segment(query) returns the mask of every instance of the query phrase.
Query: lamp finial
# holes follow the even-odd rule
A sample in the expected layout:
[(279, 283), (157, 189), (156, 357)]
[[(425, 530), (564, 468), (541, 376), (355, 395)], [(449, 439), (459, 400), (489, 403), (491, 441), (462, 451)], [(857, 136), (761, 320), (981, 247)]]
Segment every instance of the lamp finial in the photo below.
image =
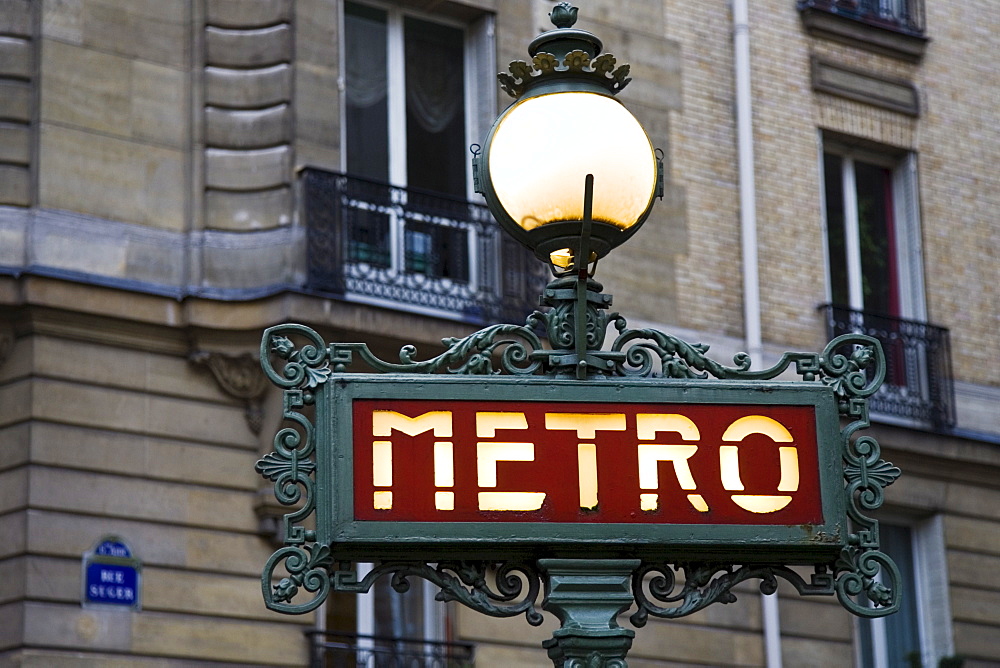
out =
[(550, 20), (557, 28), (562, 29), (571, 28), (577, 21), (578, 8), (573, 6), (570, 2), (563, 2), (558, 3), (549, 14)]

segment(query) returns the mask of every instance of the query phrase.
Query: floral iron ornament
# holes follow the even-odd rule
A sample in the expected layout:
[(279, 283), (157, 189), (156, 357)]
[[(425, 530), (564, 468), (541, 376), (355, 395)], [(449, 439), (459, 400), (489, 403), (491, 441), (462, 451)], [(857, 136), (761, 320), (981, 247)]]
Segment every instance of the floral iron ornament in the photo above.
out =
[[(592, 387), (626, 378), (711, 384), (717, 381), (768, 381), (793, 372), (805, 386), (821, 385), (832, 389), (841, 421), (839, 436), (847, 517), (851, 529), (833, 559), (817, 565), (808, 580), (787, 566), (755, 563), (733, 564), (717, 560), (665, 562), (649, 557), (632, 570), (631, 596), (638, 610), (630, 617), (635, 627), (644, 625), (649, 616), (672, 618), (688, 615), (711, 604), (735, 602), (734, 585), (757, 578), (764, 593), (774, 592), (778, 577), (787, 580), (803, 595), (837, 595), (843, 606), (856, 615), (870, 617), (887, 615), (899, 609), (899, 572), (891, 558), (879, 550), (878, 522), (870, 513), (882, 505), (885, 489), (901, 471), (882, 459), (876, 439), (855, 434), (870, 424), (867, 401), (884, 380), (885, 360), (878, 340), (862, 335), (845, 335), (832, 340), (821, 353), (787, 353), (769, 369), (752, 370), (749, 356), (738, 353), (729, 367), (707, 357), (708, 348), (653, 329), (629, 329), (623, 316), (608, 311), (612, 300), (593, 279), (587, 281), (584, 360), (589, 373), (584, 381), (575, 380), (580, 361), (576, 352), (575, 293), (556, 280), (547, 287), (543, 300), (554, 308), (533, 313), (523, 325), (495, 324), (463, 338), (444, 339), (445, 351), (430, 359), (418, 360), (414, 346), (403, 346), (396, 363), (377, 358), (364, 343), (325, 343), (313, 329), (293, 324), (272, 327), (264, 332), (261, 347), (262, 367), (269, 379), (284, 390), (284, 418), (290, 423), (274, 437), (274, 451), (257, 461), (256, 471), (274, 483), (277, 501), (296, 508), (284, 517), (284, 544), (268, 561), (262, 575), (263, 596), (269, 609), (298, 615), (317, 608), (331, 591), (364, 592), (380, 577), (390, 577), (395, 590), (406, 591), (411, 577), (425, 578), (441, 589), (438, 600), (454, 600), (485, 614), (502, 617), (524, 614), (531, 625), (542, 623), (537, 609), (546, 574), (523, 553), (513, 560), (447, 559), (418, 561), (388, 557), (360, 579), (351, 564), (336, 554), (336, 546), (317, 542), (317, 531), (306, 528), (305, 521), (317, 508), (317, 428), (315, 414), (318, 394), (347, 377), (359, 363), (376, 372), (417, 379), (450, 376), (552, 378)], [(614, 325), (617, 335), (605, 351), (607, 325)], [(832, 536), (815, 535), (816, 543), (837, 542)], [(545, 331), (552, 348), (544, 347), (538, 331)], [(275, 572), (282, 564), (288, 575), (279, 578)], [(678, 586), (677, 572), (683, 572), (683, 584)]]
[(590, 33), (573, 29), (577, 19), (578, 9), (567, 2), (561, 2), (555, 6), (550, 14), (550, 19), (557, 29), (538, 38), (529, 45), (530, 64), (521, 60), (510, 61), (508, 68), (510, 74), (502, 72), (497, 75), (501, 88), (513, 98), (520, 98), (527, 89), (542, 81), (572, 79), (587, 81), (614, 94), (628, 85), (630, 68), (628, 64), (618, 65), (615, 56), (607, 53), (599, 54), (603, 46), (600, 40)]

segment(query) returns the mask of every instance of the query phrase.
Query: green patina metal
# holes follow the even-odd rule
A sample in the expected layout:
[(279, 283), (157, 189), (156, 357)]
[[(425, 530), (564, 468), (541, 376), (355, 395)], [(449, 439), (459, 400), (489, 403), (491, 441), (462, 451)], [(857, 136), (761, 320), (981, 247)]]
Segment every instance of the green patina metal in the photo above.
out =
[[(709, 348), (654, 329), (631, 329), (585, 266), (593, 249), (583, 229), (577, 256), (581, 261), (547, 285), (540, 300), (549, 310), (532, 313), (523, 325), (495, 324), (463, 338), (445, 338), (443, 353), (418, 361), (415, 346), (403, 346), (398, 361), (382, 361), (363, 343), (326, 343), (315, 330), (294, 323), (266, 329), (259, 352), (264, 373), (283, 391), (286, 426), (274, 435), (274, 451), (257, 461), (256, 471), (273, 483), (277, 501), (291, 507), (283, 522), (284, 545), (269, 558), (262, 573), (262, 591), (268, 609), (297, 615), (317, 609), (331, 591), (365, 593), (377, 579), (389, 577), (396, 591), (407, 591), (414, 576), (439, 587), (438, 597), (498, 618), (524, 615), (530, 625), (542, 624), (541, 609), (555, 614), (562, 625), (544, 645), (556, 666), (622, 668), (635, 631), (618, 627), (617, 616), (634, 605), (631, 624), (641, 628), (650, 617), (679, 618), (714, 604), (735, 602), (734, 586), (748, 580), (760, 580), (760, 591), (773, 594), (781, 577), (803, 595), (836, 595), (845, 608), (858, 616), (877, 617), (893, 613), (900, 607), (899, 570), (879, 546), (879, 523), (871, 514), (883, 504), (884, 490), (901, 472), (882, 458), (876, 439), (858, 433), (869, 425), (868, 400), (882, 384), (886, 371), (885, 356), (876, 338), (850, 334), (833, 339), (820, 353), (788, 352), (771, 368), (752, 370), (749, 356), (740, 352), (729, 367), (706, 356)], [(465, 400), (470, 396), (536, 401), (730, 404), (809, 406), (815, 408), (823, 521), (822, 525), (720, 525), (521, 523), (515, 528), (480, 522), (365, 522), (354, 519), (350, 405), (356, 398)], [(600, 40), (572, 28), (576, 10), (563, 2), (552, 11), (558, 40), (548, 33), (533, 41), (533, 67), (515, 60), (500, 82), (515, 97), (541, 85), (600, 88), (611, 95), (627, 83), (628, 66), (614, 68), (614, 59), (573, 48), (574, 41), (600, 50)], [(376, 561), (374, 568), (359, 579), (353, 561)], [(791, 566), (812, 565), (808, 579)]]
[[(815, 540), (802, 540), (814, 527), (754, 527), (765, 538), (784, 540), (785, 564), (762, 564), (742, 553), (742, 565), (727, 562), (721, 554), (741, 542), (752, 544), (745, 527), (715, 528), (725, 550), (672, 550), (673, 528), (660, 526), (659, 542), (608, 530), (642, 555), (642, 564), (632, 571), (633, 623), (640, 627), (650, 615), (668, 618), (684, 616), (715, 602), (734, 602), (733, 586), (748, 579), (762, 579), (761, 591), (774, 592), (778, 576), (788, 581), (802, 594), (836, 594), (845, 608), (861, 616), (882, 616), (899, 607), (898, 571), (890, 558), (879, 550), (878, 522), (869, 514), (882, 505), (884, 488), (897, 478), (900, 470), (881, 459), (877, 440), (856, 433), (869, 425), (867, 400), (883, 382), (886, 362), (877, 340), (853, 334), (834, 339), (821, 353), (785, 353), (774, 367), (753, 371), (749, 357), (741, 352), (728, 367), (707, 357), (708, 348), (653, 329), (629, 329), (623, 316), (605, 311), (610, 302), (592, 279), (587, 294), (586, 360), (591, 371), (585, 380), (576, 380), (575, 292), (558, 278), (544, 292), (553, 309), (532, 314), (524, 325), (497, 324), (460, 339), (446, 339), (444, 353), (418, 362), (414, 346), (402, 347), (398, 363), (378, 359), (364, 343), (326, 343), (309, 327), (291, 324), (269, 328), (262, 338), (261, 357), (265, 374), (284, 391), (284, 416), (291, 425), (276, 433), (273, 452), (259, 460), (256, 471), (274, 482), (277, 500), (299, 508), (284, 517), (285, 546), (274, 553), (263, 571), (262, 584), (267, 607), (284, 613), (303, 613), (315, 609), (331, 590), (363, 593), (378, 578), (391, 575), (395, 588), (405, 591), (410, 575), (428, 579), (442, 589), (439, 600), (455, 600), (494, 617), (525, 614), (530, 624), (542, 621), (535, 607), (543, 574), (528, 551), (501, 547), (487, 529), (466, 526), (443, 536), (424, 526), (424, 537), (413, 542), (429, 550), (425, 561), (397, 558), (384, 561), (360, 581), (348, 560), (365, 551), (334, 542), (333, 518), (320, 516), (316, 530), (307, 529), (304, 521), (320, 507), (326, 514), (347, 501), (344, 479), (329, 476), (332, 466), (317, 467), (317, 461), (332, 457), (347, 428), (333, 426), (326, 393), (346, 379), (339, 401), (366, 394), (360, 387), (393, 388), (392, 397), (422, 396), (442, 378), (445, 399), (469, 387), (487, 388), (496, 397), (513, 396), (522, 388), (545, 386), (561, 398), (599, 401), (611, 391), (641, 398), (645, 383), (660, 401), (674, 393), (732, 401), (761, 402), (754, 392), (773, 396), (775, 402), (824, 404), (819, 397), (829, 398), (829, 416), (819, 411), (821, 428), (834, 431), (836, 450), (833, 469), (841, 471), (839, 494), (845, 513), (830, 509), (830, 526), (814, 532)], [(561, 525), (558, 532), (567, 545), (578, 541), (593, 564), (601, 564), (606, 541), (587, 553), (583, 532)], [(490, 544), (488, 549), (456, 561), (445, 555), (462, 551), (459, 539)], [(544, 525), (526, 527), (527, 544), (540, 545), (552, 534)], [(816, 572), (806, 581), (786, 563), (813, 563)], [(359, 362), (383, 376), (346, 373)], [(606, 351), (604, 331), (612, 323), (619, 333)], [(275, 570), (283, 564), (289, 574), (274, 585)], [(537, 330), (547, 331), (552, 348), (544, 347)], [(303, 589), (312, 596), (305, 602), (292, 602)], [(873, 607), (857, 603), (859, 594), (873, 601)], [(819, 549), (794, 550), (796, 541)], [(363, 545), (370, 535), (348, 536)], [(798, 381), (775, 381), (792, 372)]]
[[(458, 556), (468, 559), (485, 559), (497, 554), (499, 543), (504, 557), (528, 560), (544, 556), (583, 556), (599, 559), (622, 556), (680, 560), (694, 556), (724, 559), (734, 554), (751, 561), (770, 560), (785, 559), (796, 564), (835, 559), (846, 542), (843, 468), (839, 456), (841, 447), (836, 400), (832, 388), (822, 384), (722, 381), (713, 382), (649, 378), (582, 383), (568, 379), (386, 374), (334, 374), (316, 391), (317, 422), (320, 426), (316, 456), (317, 477), (314, 492), (317, 511), (316, 542), (335, 546), (338, 557), (346, 561), (367, 561), (401, 554), (419, 554), (431, 560)], [(486, 400), (502, 411), (505, 402), (517, 400), (553, 405), (563, 402), (593, 405), (595, 412), (612, 403), (808, 406), (815, 408), (819, 435), (820, 482), (826, 523), (803, 525), (717, 524), (713, 525), (540, 522), (454, 522), (435, 524), (424, 521), (356, 521), (352, 455), (355, 430), (350, 411), (356, 400), (373, 399), (400, 401), (433, 397), (443, 408), (470, 399)]]

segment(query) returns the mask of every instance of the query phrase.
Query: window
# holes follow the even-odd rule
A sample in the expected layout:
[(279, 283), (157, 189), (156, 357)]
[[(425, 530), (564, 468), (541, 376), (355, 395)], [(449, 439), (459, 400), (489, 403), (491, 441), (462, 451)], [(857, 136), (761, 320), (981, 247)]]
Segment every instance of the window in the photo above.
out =
[(371, 593), (360, 595), (358, 610), (358, 633), (379, 638), (412, 639), (440, 641), (445, 639), (446, 604), (433, 599), (437, 591), (431, 583), (420, 578), (413, 578), (410, 589), (403, 594), (392, 590), (389, 578), (382, 578), (373, 585)]
[(876, 27), (914, 35), (921, 35), (924, 30), (924, 0), (798, 0), (799, 11), (816, 10), (826, 12), (843, 18), (860, 22)]
[[(443, 643), (449, 639), (447, 605), (434, 599), (438, 590), (429, 582), (421, 578), (411, 578), (411, 588), (404, 593), (393, 591), (390, 578), (379, 578), (368, 593), (358, 595), (357, 606), (357, 666), (392, 666), (403, 665), (426, 666), (447, 665), (434, 657), (445, 647)], [(371, 568), (371, 564), (358, 564), (359, 575)]]
[(954, 425), (954, 403), (948, 330), (926, 323), (915, 155), (827, 137), (822, 155), (823, 194), (828, 285), (828, 324), (831, 337), (851, 332), (879, 338), (886, 356), (886, 378), (881, 390), (872, 398), (871, 410), (880, 420), (944, 431)]
[(464, 51), (465, 37), (463, 29), (365, 5), (346, 3), (345, 8), (345, 90), (346, 166), (348, 173), (404, 186), (466, 197), (466, 139)]
[(462, 282), (469, 281), (469, 250), (468, 245), (469, 231), (457, 225), (454, 226), (408, 221), (406, 225), (405, 240), (405, 271), (424, 274), (431, 278), (446, 278)]
[(909, 668), (913, 666), (938, 666), (941, 659), (953, 654), (950, 613), (948, 606), (947, 579), (944, 546), (940, 517), (914, 523), (880, 524), (880, 539), (882, 550), (893, 558), (900, 571), (903, 591), (902, 603), (898, 612), (883, 618), (857, 620), (856, 637), (857, 665), (863, 668)]
[[(474, 644), (452, 640), (448, 604), (434, 599), (439, 590), (426, 580), (415, 577), (409, 579), (410, 589), (402, 594), (392, 590), (390, 576), (375, 581), (369, 593), (359, 595), (331, 592), (318, 622), (321, 628), (306, 632), (310, 639), (310, 666), (329, 666), (359, 668), (435, 667), (470, 668), (474, 665)], [(360, 577), (372, 569), (372, 564), (357, 564)]]
[(884, 524), (880, 529), (881, 548), (893, 558), (900, 571), (905, 590), (901, 606), (898, 612), (888, 617), (860, 622), (858, 628), (858, 642), (861, 659), (860, 668), (886, 668), (893, 666), (901, 668), (912, 665), (911, 658), (920, 655), (920, 636), (917, 601), (914, 590), (916, 583), (914, 572), (913, 538), (910, 527)]
[[(492, 17), (486, 16), (470, 24), (407, 12), (398, 7), (347, 2), (344, 11), (344, 58), (343, 161), (346, 174), (402, 188), (385, 197), (413, 198), (408, 193), (424, 191), (462, 200), (470, 199), (470, 144), (481, 141), (493, 120), (495, 101), (491, 81), (493, 68)], [(392, 222), (380, 209), (359, 214), (349, 234), (348, 261), (464, 283), (470, 280), (470, 245), (475, 243), (473, 230), (440, 223), (442, 217), (404, 218)], [(394, 205), (414, 204), (407, 201), (394, 201)]]
[(921, 320), (925, 318), (922, 268), (916, 194), (916, 161), (912, 154), (896, 156), (854, 149), (841, 150), (833, 143), (823, 153), (824, 204), (825, 214), (829, 297), (832, 304), (870, 313)]
[[(342, 168), (349, 184), (342, 204), (345, 233), (345, 292), (383, 300), (388, 292), (412, 305), (425, 305), (413, 292), (442, 292), (435, 305), (474, 303), (484, 280), (477, 259), (486, 240), (482, 222), (465, 202), (472, 198), (470, 144), (482, 141), (495, 116), (492, 16), (485, 15), (469, 23), (451, 17), (412, 12), (394, 4), (345, 2), (343, 16)], [(417, 577), (404, 595), (391, 590), (389, 579), (378, 579), (370, 593), (357, 596), (353, 632), (357, 633), (357, 665), (386, 665), (397, 657), (413, 657), (406, 639), (439, 644), (447, 639), (447, 605), (433, 599), (437, 590)], [(386, 291), (366, 290), (373, 282), (387, 286)]]

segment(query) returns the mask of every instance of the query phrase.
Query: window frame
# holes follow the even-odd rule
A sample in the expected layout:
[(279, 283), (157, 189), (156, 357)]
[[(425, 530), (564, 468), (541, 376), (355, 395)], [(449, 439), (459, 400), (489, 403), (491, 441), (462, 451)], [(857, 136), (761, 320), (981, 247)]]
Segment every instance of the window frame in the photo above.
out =
[[(438, 590), (430, 581), (417, 577), (418, 586), (404, 593), (393, 592), (388, 578), (382, 578), (376, 582), (368, 592), (356, 594), (356, 631), (359, 636), (376, 636), (375, 606), (376, 602), (376, 585), (394, 596), (412, 595), (419, 592), (421, 596), (421, 623), (423, 636), (419, 640), (438, 642), (448, 641), (451, 618), (449, 604), (434, 600)], [(357, 563), (358, 579), (363, 578), (374, 568), (374, 564), (366, 562)], [(374, 646), (371, 640), (359, 638), (359, 649), (370, 649)]]
[[(404, 31), (404, 18), (409, 17), (462, 30), (464, 43), (463, 92), (463, 108), (465, 133), (464, 144), (468, 147), (481, 142), (497, 114), (496, 86), (490, 84), (493, 78), (485, 79), (479, 75), (484, 71), (495, 72), (494, 15), (485, 12), (476, 19), (464, 21), (450, 16), (426, 12), (392, 3), (376, 0), (349, 0), (353, 4), (365, 6), (387, 12), (388, 121), (388, 167), (389, 183), (402, 189), (408, 187), (407, 162)], [(346, 67), (345, 38), (339, 39), (339, 111), (341, 120), (346, 118)], [(470, 201), (480, 201), (474, 189), (471, 159), (471, 152), (465, 161), (465, 197)], [(345, 3), (339, 3), (339, 35), (345, 35)], [(340, 171), (349, 175), (346, 149), (340, 151)], [(346, 148), (348, 128), (345, 122), (340, 123), (340, 146)]]
[[(909, 583), (904, 582), (902, 596), (916, 596), (916, 612), (921, 666), (937, 666), (940, 659), (955, 654), (950, 603), (948, 592), (947, 556), (942, 514), (919, 516), (889, 509), (880, 524), (907, 527), (910, 531), (914, 581)], [(885, 618), (854, 618), (853, 643), (855, 665), (865, 665), (861, 637), (862, 625), (869, 624), (873, 645), (884, 647), (888, 644)], [(871, 657), (874, 668), (889, 668), (883, 655)]]
[[(464, 21), (457, 18), (421, 11), (384, 1), (350, 0), (352, 4), (379, 10), (386, 13), (387, 116), (388, 184), (396, 189), (400, 200), (389, 206), (389, 261), (374, 268), (387, 270), (392, 275), (421, 275), (443, 286), (465, 285), (473, 292), (478, 291), (481, 282), (478, 251), (481, 241), (477, 230), (472, 225), (458, 225), (466, 240), (461, 261), (465, 276), (437, 276), (431, 271), (411, 270), (407, 254), (407, 226), (408, 222), (425, 223), (396, 215), (397, 204), (405, 207), (408, 197), (407, 130), (405, 82), (405, 39), (404, 24), (408, 17), (461, 30), (463, 37), (463, 108), (466, 147), (481, 140), (494, 120), (496, 108), (496, 87), (483, 82), (493, 78), (480, 76), (484, 70), (495, 72), (494, 15), (485, 12), (473, 19)], [(349, 175), (347, 150), (348, 138), (346, 80), (346, 2), (339, 3), (339, 60), (340, 159), (341, 172)], [(484, 201), (474, 190), (471, 154), (462, 157), (465, 168), (465, 200), (472, 202)], [(434, 240), (447, 237), (447, 232), (457, 226), (442, 224), (441, 234), (431, 235)], [(364, 260), (350, 259), (348, 263), (369, 270)]]
[(826, 154), (838, 155), (842, 160), (840, 180), (844, 201), (845, 250), (848, 278), (849, 304), (838, 304), (859, 311), (866, 311), (863, 298), (860, 242), (854, 162), (861, 161), (892, 170), (892, 210), (894, 222), (896, 273), (895, 277), (899, 292), (899, 314), (885, 314), (912, 320), (927, 321), (924, 279), (917, 157), (915, 153), (860, 140), (848, 140), (820, 131), (818, 139), (818, 166), (820, 181), (820, 201), (826, 303), (832, 303), (833, 292), (829, 238), (828, 204), (826, 200), (827, 177), (824, 160)]

